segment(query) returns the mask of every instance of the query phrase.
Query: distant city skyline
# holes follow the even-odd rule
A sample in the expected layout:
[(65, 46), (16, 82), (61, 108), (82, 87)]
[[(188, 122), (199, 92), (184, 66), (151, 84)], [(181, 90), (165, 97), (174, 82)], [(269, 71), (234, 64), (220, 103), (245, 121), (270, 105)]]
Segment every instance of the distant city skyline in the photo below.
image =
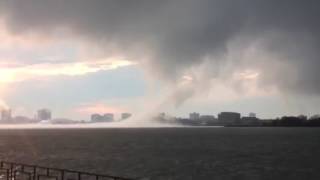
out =
[[(11, 115), (18, 116), (24, 116), (37, 119), (39, 115), (39, 111), (46, 110), (47, 110), (54, 114), (53, 118), (67, 118), (77, 120), (90, 120), (92, 114), (103, 114), (101, 115), (108, 113), (114, 114), (117, 118), (121, 118), (122, 115), (126, 113), (126, 111), (114, 111), (111, 109), (106, 108), (102, 107), (99, 107), (96, 109), (93, 108), (86, 112), (85, 115), (77, 116), (73, 116), (75, 115), (68, 116), (68, 114), (62, 115), (48, 108), (39, 108), (34, 110), (34, 112), (28, 113), (20, 113), (15, 109), (9, 107), (3, 108), (3, 106), (0, 110), (10, 110), (11, 114)], [(166, 114), (169, 114), (176, 117), (181, 117), (185, 118), (190, 117), (191, 114), (196, 113), (195, 115), (199, 116), (199, 117), (203, 115), (217, 116), (219, 113), (224, 112), (238, 112), (243, 116), (257, 116), (257, 113), (259, 117), (259, 118), (266, 119), (281, 118), (279, 117), (286, 116), (295, 116), (304, 115), (308, 117), (314, 116), (315, 115), (319, 115), (320, 113), (315, 112), (315, 113), (304, 114), (292, 113), (285, 114), (280, 112), (274, 116), (269, 115), (267, 116), (254, 112), (250, 111), (242, 112), (234, 110), (207, 111), (196, 111), (192, 110), (188, 112), (184, 113), (184, 111), (175, 111), (179, 113), (172, 112), (168, 111), (166, 111)], [(146, 115), (142, 117), (151, 117), (150, 115), (160, 113), (155, 111), (152, 113), (145, 113), (149, 115)], [(142, 114), (128, 113), (131, 114), (140, 115)], [(93, 111), (96, 110), (98, 111)]]
[[(80, 119), (63, 116), (55, 116), (51, 109), (47, 108), (41, 108), (36, 110), (32, 116), (29, 116), (25, 114), (16, 114), (10, 107), (0, 109), (1, 114), (1, 118), (0, 120), (5, 121), (11, 121), (8, 119), (15, 118), (28, 118), (41, 121), (45, 121), (55, 119), (66, 119), (78, 121), (104, 122), (110, 122), (128, 119), (133, 115), (133, 116), (137, 114), (126, 112), (119, 112), (115, 113), (108, 111), (93, 112), (86, 117)], [(287, 116), (304, 117), (309, 118), (316, 117), (320, 116), (320, 113), (316, 113), (311, 115), (302, 114), (294, 115), (283, 114), (278, 116), (270, 117), (265, 118), (260, 116), (255, 112), (242, 113), (235, 111), (221, 111), (217, 113), (213, 113), (211, 112), (207, 113), (203, 113), (192, 111), (187, 114), (179, 115), (175, 114), (171, 114), (167, 112), (155, 112), (147, 116), (143, 116), (140, 118), (146, 118), (151, 119), (160, 114), (160, 116), (167, 116), (177, 118), (187, 118), (195, 120), (203, 119), (207, 119), (218, 118), (223, 114), (227, 114), (229, 113), (234, 114), (226, 119), (231, 119), (231, 120), (238, 117), (245, 118), (273, 119), (275, 119)]]
[(320, 127), (320, 115), (316, 114), (309, 117), (305, 115), (291, 116), (284, 115), (280, 117), (266, 118), (259, 118), (256, 113), (252, 112), (246, 114), (242, 114), (238, 112), (223, 111), (215, 115), (211, 114), (203, 114), (196, 112), (191, 112), (187, 118), (172, 115), (165, 112), (159, 112), (155, 114), (149, 114), (149, 116), (141, 117), (136, 118), (134, 114), (126, 112), (123, 112), (117, 116), (113, 113), (108, 112), (100, 113), (94, 113), (90, 115), (89, 119), (71, 119), (66, 117), (54, 118), (50, 109), (46, 108), (39, 109), (34, 117), (22, 116), (12, 114), (12, 110), (8, 108), (1, 110), (0, 126), (5, 127), (12, 126), (22, 128), (14, 125), (28, 125), (29, 128), (57, 127), (56, 125), (60, 125), (59, 127), (69, 127), (78, 128), (82, 127), (86, 128), (93, 127), (139, 127), (156, 127), (169, 126), (173, 127), (180, 126), (201, 126), (236, 127), (275, 127), (279, 126), (296, 127)]
[[(31, 116), (29, 116), (25, 114), (15, 114), (13, 110), (10, 108), (4, 108), (0, 109), (1, 118), (0, 119), (1, 120), (7, 121), (15, 117), (27, 117), (32, 119), (36, 119), (40, 121), (44, 121), (49, 120), (63, 118), (69, 118), (71, 119), (70, 117), (66, 117), (54, 116), (54, 113), (50, 110), (52, 109), (45, 108), (41, 108), (35, 111), (33, 115)], [(106, 119), (108, 120), (106, 121), (114, 121), (116, 118), (120, 120), (130, 118), (132, 115), (132, 113), (126, 112), (114, 113), (106, 111), (105, 111), (102, 113), (96, 112), (91, 114), (87, 117), (82, 119), (73, 119), (74, 120), (79, 120), (77, 121), (84, 120), (92, 120), (92, 116), (100, 116)]]

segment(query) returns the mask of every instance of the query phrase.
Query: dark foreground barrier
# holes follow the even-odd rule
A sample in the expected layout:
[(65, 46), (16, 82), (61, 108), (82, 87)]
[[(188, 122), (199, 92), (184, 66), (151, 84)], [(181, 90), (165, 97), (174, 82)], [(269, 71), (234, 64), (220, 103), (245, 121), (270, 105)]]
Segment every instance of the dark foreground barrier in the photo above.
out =
[(51, 168), (34, 165), (32, 165), (17, 163), (2, 161), (0, 163), (0, 180), (133, 180), (133, 179), (114, 176), (97, 174), (85, 172), (70, 170), (55, 168)]

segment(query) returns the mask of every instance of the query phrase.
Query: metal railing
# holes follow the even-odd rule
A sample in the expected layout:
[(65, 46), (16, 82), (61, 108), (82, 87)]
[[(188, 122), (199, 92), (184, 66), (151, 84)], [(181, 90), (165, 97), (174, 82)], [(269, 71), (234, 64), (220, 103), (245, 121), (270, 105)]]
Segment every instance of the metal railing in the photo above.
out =
[(0, 164), (0, 180), (132, 180), (134, 179), (121, 177), (106, 175), (98, 174), (86, 172), (63, 169), (45, 167), (41, 166), (33, 165), (18, 163), (13, 162), (1, 161)]

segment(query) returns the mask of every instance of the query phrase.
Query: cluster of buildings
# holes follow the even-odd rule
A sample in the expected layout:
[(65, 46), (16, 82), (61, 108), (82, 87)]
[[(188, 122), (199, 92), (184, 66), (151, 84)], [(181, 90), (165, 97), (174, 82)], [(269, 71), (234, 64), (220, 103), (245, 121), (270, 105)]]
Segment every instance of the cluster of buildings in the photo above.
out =
[[(100, 114), (96, 113), (91, 115), (91, 122), (114, 122), (115, 120), (114, 116), (115, 117), (113, 113), (106, 113), (102, 115), (103, 114)], [(129, 118), (130, 116), (131, 118), (131, 113), (121, 113), (121, 115), (120, 120), (124, 120)]]
[(198, 113), (194, 112), (189, 114), (189, 118), (167, 118), (164, 113), (162, 113), (157, 117), (155, 119), (162, 122), (169, 123), (176, 123), (185, 125), (200, 126), (230, 126), (234, 125), (251, 126), (256, 126), (258, 125), (262, 122), (257, 118), (255, 113), (251, 113), (250, 112), (248, 116), (241, 116), (241, 114), (236, 112), (223, 112), (219, 113), (217, 117), (216, 117), (212, 115), (200, 115), (200, 113)]
[[(65, 118), (52, 118), (52, 114), (51, 110), (44, 108), (43, 109), (39, 109), (33, 119), (25, 116), (12, 116), (12, 112), (11, 109), (2, 109), (0, 113), (1, 113), (1, 117), (0, 122), (2, 124), (13, 124), (34, 123), (42, 123), (61, 124), (65, 124), (86, 123), (107, 122), (112, 122), (116, 121), (113, 113), (106, 113), (102, 115), (96, 113), (91, 115), (91, 117), (90, 121), (78, 121)], [(121, 113), (121, 115), (120, 120), (124, 120), (129, 118), (132, 115), (129, 113)]]
[(260, 123), (259, 119), (257, 118), (255, 113), (249, 113), (248, 116), (242, 116), (242, 118), (240, 113), (232, 112), (222, 112), (218, 114), (218, 123), (226, 125), (259, 125)]
[(255, 113), (250, 113), (246, 116), (241, 116), (241, 114), (236, 112), (223, 112), (219, 113), (217, 117), (210, 115), (200, 115), (200, 113), (193, 112), (189, 114), (189, 118), (183, 118), (169, 117), (162, 113), (155, 117), (155, 120), (164, 123), (176, 124), (180, 124), (190, 126), (230, 126), (245, 127), (252, 126), (250, 127), (262, 126), (266, 127), (283, 126), (288, 127), (292, 126), (295, 127), (299, 126), (308, 127), (320, 127), (320, 115), (314, 115), (308, 118), (308, 117), (304, 115), (294, 116), (284, 116), (280, 118), (270, 119), (261, 119), (257, 118)]
[(1, 112), (1, 118), (0, 122), (3, 123), (9, 124), (24, 123), (37, 123), (45, 121), (50, 121), (52, 118), (52, 114), (50, 110), (48, 109), (39, 109), (36, 114), (34, 118), (30, 118), (25, 116), (12, 116), (12, 112), (11, 109), (2, 109)]
[[(241, 116), (241, 114), (236, 112), (223, 112), (219, 113), (216, 118), (214, 115), (202, 115), (196, 112), (194, 112), (189, 114), (189, 118), (180, 118), (167, 116), (165, 113), (161, 113), (153, 119), (162, 123), (176, 124), (180, 124), (190, 126), (257, 126), (309, 126), (311, 127), (316, 126), (320, 126), (320, 115), (316, 115), (309, 117), (303, 115), (297, 116), (284, 116), (280, 118), (272, 119), (265, 119), (261, 120), (257, 118), (255, 113), (250, 113), (246, 116)], [(0, 111), (1, 115), (0, 123), (5, 124), (39, 123), (62, 124), (90, 123), (108, 122), (112, 122), (121, 121), (129, 118), (133, 115), (130, 113), (121, 113), (120, 118), (116, 119), (114, 114), (112, 113), (99, 114), (97, 113), (91, 115), (91, 119), (88, 121), (77, 121), (69, 119), (63, 118), (57, 118), (53, 119), (51, 110), (45, 108), (37, 110), (35, 117), (31, 118), (24, 116), (17, 116), (13, 117), (11, 109), (3, 109)]]

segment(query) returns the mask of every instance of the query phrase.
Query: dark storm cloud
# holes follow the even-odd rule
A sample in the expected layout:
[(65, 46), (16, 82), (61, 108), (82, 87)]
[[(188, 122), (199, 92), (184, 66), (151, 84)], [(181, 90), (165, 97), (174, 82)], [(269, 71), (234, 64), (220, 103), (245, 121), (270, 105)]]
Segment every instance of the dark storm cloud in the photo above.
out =
[[(224, 60), (223, 56), (228, 53), (227, 44), (240, 37), (247, 37), (243, 45), (244, 46), (259, 39), (264, 39), (262, 48), (268, 53), (278, 55), (270, 62), (251, 62), (254, 66), (263, 65), (258, 67), (262, 72), (260, 84), (272, 84), (285, 91), (320, 94), (320, 77), (317, 70), (320, 66), (319, 56), (320, 28), (320, 2), (315, 0), (304, 1), (300, 0), (163, 0), (159, 1), (153, 0), (62, 0), (2, 0), (1, 9), (8, 25), (13, 32), (19, 33), (27, 31), (48, 32), (60, 27), (67, 27), (77, 34), (98, 43), (102, 46), (111, 42), (124, 52), (135, 50), (141, 54), (152, 51), (152, 58), (150, 63), (158, 69), (159, 73), (168, 77), (177, 78), (186, 69), (194, 65), (201, 64), (205, 58), (211, 59), (213, 65), (223, 66)], [(235, 57), (231, 59), (236, 67), (241, 65), (241, 61)], [(144, 44), (143, 48), (135, 48), (137, 43)], [(278, 62), (285, 65), (278, 67)], [(151, 49), (143, 51), (146, 47)]]

